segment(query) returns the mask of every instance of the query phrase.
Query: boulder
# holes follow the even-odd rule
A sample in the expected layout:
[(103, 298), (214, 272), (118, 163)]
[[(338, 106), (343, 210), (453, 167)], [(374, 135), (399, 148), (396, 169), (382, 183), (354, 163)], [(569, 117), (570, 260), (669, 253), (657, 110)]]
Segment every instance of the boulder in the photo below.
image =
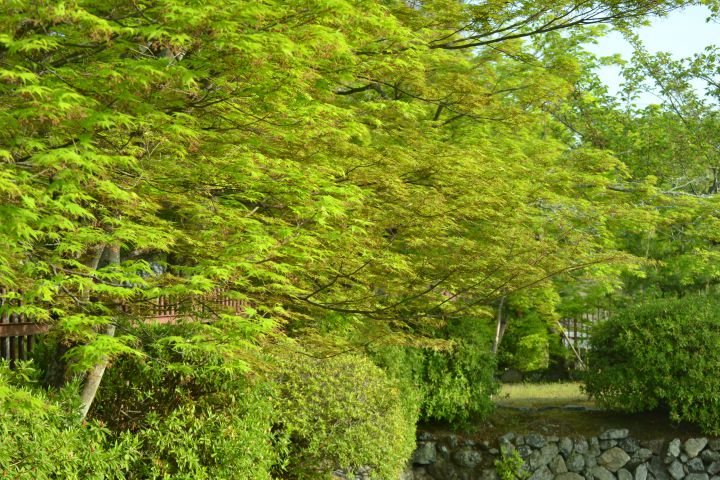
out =
[(715, 475), (719, 473), (720, 473), (720, 461), (715, 461), (710, 464), (707, 469), (707, 473), (711, 475)]
[(708, 438), (689, 438), (683, 445), (683, 449), (687, 454), (689, 458), (693, 458), (697, 456), (705, 447), (708, 443)]
[(720, 450), (720, 438), (715, 439), (709, 440), (708, 445), (709, 448), (716, 451)]
[(585, 477), (582, 476), (577, 473), (573, 472), (568, 472), (566, 473), (562, 473), (556, 476), (554, 480), (585, 480)]
[(647, 464), (642, 464), (638, 465), (635, 470), (634, 476), (634, 480), (647, 480), (648, 476), (648, 468)]
[(609, 449), (618, 445), (618, 441), (616, 440), (599, 440), (599, 446), (602, 451), (608, 450)]
[(569, 471), (577, 473), (582, 472), (585, 467), (586, 462), (584, 456), (578, 452), (574, 452), (567, 458), (566, 465)]
[(568, 469), (562, 455), (558, 455), (550, 462), (549, 466), (551, 470), (555, 475), (568, 472)]
[(554, 480), (554, 475), (547, 466), (543, 465), (535, 471), (529, 479), (530, 480)]
[(610, 471), (605, 468), (601, 466), (595, 466), (591, 471), (592, 475), (595, 480), (615, 480), (615, 476)]
[(573, 450), (573, 443), (571, 439), (567, 437), (564, 437), (559, 440), (558, 445), (559, 451), (566, 460), (570, 454)]
[(434, 442), (420, 442), (412, 457), (412, 463), (419, 465), (427, 465), (436, 462), (436, 446)]
[(525, 443), (529, 446), (536, 449), (542, 448), (546, 444), (546, 440), (542, 435), (535, 433), (531, 433), (525, 437)]
[(648, 465), (648, 470), (652, 477), (657, 480), (670, 480), (670, 478), (666, 471), (664, 466), (658, 456), (653, 456), (650, 461)]
[(680, 480), (685, 477), (685, 473), (684, 468), (681, 462), (676, 460), (669, 465), (667, 470), (671, 477), (675, 480)]
[(700, 457), (695, 457), (687, 462), (687, 468), (690, 473), (705, 473), (705, 468), (704, 463)]
[(684, 478), (687, 480), (709, 480), (709, 475), (705, 473), (690, 473)]
[(627, 438), (629, 434), (629, 429), (611, 429), (604, 432), (599, 436), (599, 440), (619, 440)]
[(626, 438), (618, 442), (618, 446), (628, 453), (633, 454), (640, 449), (640, 445), (638, 441), (632, 438)]
[(468, 447), (464, 447), (454, 452), (452, 456), (454, 463), (461, 467), (470, 468), (474, 468), (481, 462), (482, 458), (481, 453)]
[(720, 461), (720, 452), (709, 449), (705, 449), (707, 450), (702, 451), (700, 455), (700, 456), (704, 462), (710, 463)]
[(680, 449), (682, 444), (680, 440), (676, 438), (669, 442), (666, 453), (665, 461), (666, 465), (671, 463), (680, 456), (681, 451)]
[(616, 472), (626, 464), (630, 460), (630, 456), (623, 450), (617, 447), (613, 447), (598, 457), (598, 464), (612, 472)]
[(633, 476), (631, 472), (624, 468), (620, 468), (622, 469), (618, 470), (617, 475), (618, 480), (633, 480)]

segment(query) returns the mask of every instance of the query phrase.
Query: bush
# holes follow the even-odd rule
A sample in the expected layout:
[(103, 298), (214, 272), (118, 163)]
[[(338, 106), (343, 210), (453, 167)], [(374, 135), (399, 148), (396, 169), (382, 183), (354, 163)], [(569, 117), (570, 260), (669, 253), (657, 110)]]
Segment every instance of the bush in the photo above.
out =
[(415, 425), (418, 409), (405, 401), (397, 384), (389, 379), (384, 372), (364, 356), (349, 354), (326, 358), (313, 358), (305, 352), (286, 353), (275, 353), (278, 364), (277, 380), (280, 393), (277, 399), (278, 419), (284, 432), (290, 436), (289, 461), (286, 474), (292, 478), (326, 478), (334, 471), (356, 472), (369, 466), (372, 478), (387, 479), (398, 478), (415, 446)]
[(138, 457), (138, 442), (130, 435), (119, 435), (112, 443), (108, 441), (109, 431), (96, 422), (83, 423), (80, 418), (76, 384), (70, 385), (53, 396), (34, 386), (40, 374), (29, 365), (20, 365), (17, 370), (11, 371), (5, 362), (0, 364), (0, 446), (0, 478), (23, 480), (67, 479), (124, 479), (131, 465)]
[(720, 300), (702, 295), (694, 295), (679, 299), (659, 299), (628, 308), (597, 327), (590, 338), (589, 369), (584, 377), (586, 393), (593, 394), (601, 406), (629, 412), (636, 412), (664, 408), (674, 421), (688, 421), (696, 423), (709, 434), (720, 434), (720, 309)]
[(496, 367), (495, 358), (491, 351), (492, 329), (485, 324), (473, 319), (457, 319), (450, 322), (443, 332), (447, 339), (454, 342), (454, 349), (447, 351), (434, 351), (411, 347), (390, 347), (380, 348), (375, 354), (376, 361), (404, 386), (405, 395), (417, 397), (420, 404), (420, 418), (425, 421), (440, 420), (463, 426), (472, 418), (479, 419), (486, 418), (493, 410), (492, 395), (497, 392), (498, 385), (494, 378)]
[(141, 455), (133, 464), (127, 478), (218, 479), (269, 479), (273, 468), (282, 463), (284, 448), (283, 439), (271, 431), (275, 415), (272, 401), (273, 389), (271, 385), (247, 374), (244, 364), (232, 362), (232, 356), (215, 349), (192, 348), (174, 341), (192, 337), (194, 325), (145, 327), (137, 334), (143, 344), (144, 358), (124, 357), (117, 360), (106, 372), (91, 414), (107, 423), (115, 432), (132, 432), (142, 443)]

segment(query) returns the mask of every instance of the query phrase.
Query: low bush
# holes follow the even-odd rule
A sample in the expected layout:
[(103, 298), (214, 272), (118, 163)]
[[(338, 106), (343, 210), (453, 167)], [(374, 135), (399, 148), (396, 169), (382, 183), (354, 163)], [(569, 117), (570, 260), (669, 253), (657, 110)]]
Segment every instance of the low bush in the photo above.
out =
[(384, 479), (398, 478), (415, 446), (415, 425), (417, 417), (417, 406), (403, 396), (400, 387), (366, 357), (358, 354), (345, 354), (327, 358), (315, 358), (309, 352), (291, 348), (275, 352), (276, 376), (279, 392), (276, 403), (279, 426), (290, 439), (288, 462), (285, 476), (299, 479), (328, 478), (333, 471), (356, 472), (369, 468), (371, 478)]
[(674, 421), (689, 421), (697, 424), (709, 434), (720, 434), (720, 309), (720, 300), (703, 295), (693, 295), (678, 299), (662, 299), (650, 301), (627, 308), (596, 328), (590, 339), (589, 369), (584, 378), (586, 392), (593, 395), (601, 406), (622, 411), (635, 412), (664, 408)]
[(17, 480), (74, 479), (80, 480), (93, 479), (101, 480), (124, 479), (131, 466), (139, 457), (137, 440), (128, 434), (120, 435), (109, 441), (109, 431), (97, 422), (82, 422), (80, 418), (76, 383), (54, 394), (49, 394), (37, 387), (39, 376), (39, 371), (26, 364), (11, 371), (6, 363), (0, 363), (0, 446), (0, 478)]
[(231, 352), (180, 344), (173, 340), (192, 338), (194, 325), (144, 327), (136, 333), (142, 344), (143, 357), (124, 357), (117, 359), (106, 372), (91, 414), (104, 422), (115, 432), (130, 432), (142, 443), (142, 448), (128, 475), (128, 479), (164, 478), (183, 479), (270, 479), (272, 470), (282, 464), (284, 441), (272, 429), (276, 414), (272, 401), (273, 385), (249, 375), (243, 362), (234, 362)]
[(420, 418), (424, 421), (444, 421), (463, 427), (471, 418), (480, 419), (487, 417), (493, 410), (492, 394), (496, 393), (499, 385), (494, 378), (496, 367), (495, 356), (491, 353), (492, 332), (491, 327), (475, 319), (457, 319), (450, 322), (443, 331), (445, 338), (453, 343), (453, 349), (439, 351), (410, 347), (390, 347), (378, 348), (374, 356), (375, 360), (388, 371), (390, 375), (400, 381), (408, 397), (417, 397), (420, 407)]

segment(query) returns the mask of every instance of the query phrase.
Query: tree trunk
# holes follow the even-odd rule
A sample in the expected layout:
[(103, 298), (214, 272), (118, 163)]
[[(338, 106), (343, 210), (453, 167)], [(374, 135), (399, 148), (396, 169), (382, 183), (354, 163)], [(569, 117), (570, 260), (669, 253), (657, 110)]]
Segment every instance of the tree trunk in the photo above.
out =
[[(108, 356), (103, 356), (99, 363), (95, 365), (87, 375), (84, 384), (83, 389), (80, 395), (81, 405), (81, 418), (85, 418), (91, 406), (103, 377), (104, 373), (109, 361)], [(109, 252), (109, 263), (116, 265), (120, 263), (120, 249), (118, 245), (108, 246)], [(101, 333), (112, 337), (115, 333), (116, 327), (112, 324), (105, 327)]]
[[(54, 354), (46, 373), (44, 382), (47, 387), (61, 388), (71, 380), (69, 373), (70, 366), (65, 357), (66, 353), (76, 344), (61, 339)], [(99, 244), (94, 247), (90, 253), (90, 257), (86, 260), (85, 265), (93, 271), (97, 269), (106, 247), (105, 244)], [(89, 300), (89, 296), (85, 295), (80, 299), (84, 301)]]
[(503, 336), (507, 326), (507, 318), (503, 314), (503, 308), (507, 296), (503, 295), (500, 300), (497, 311), (497, 316), (496, 329), (495, 336), (493, 341), (492, 350), (493, 354), (497, 354), (498, 348)]

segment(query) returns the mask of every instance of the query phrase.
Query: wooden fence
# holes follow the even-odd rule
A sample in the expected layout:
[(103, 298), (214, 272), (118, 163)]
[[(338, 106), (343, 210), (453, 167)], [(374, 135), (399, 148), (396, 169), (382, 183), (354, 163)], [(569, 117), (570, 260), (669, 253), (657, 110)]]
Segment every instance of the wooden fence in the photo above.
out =
[[(37, 336), (49, 331), (49, 325), (35, 322), (28, 318), (24, 314), (10, 313), (12, 306), (20, 305), (18, 300), (6, 298), (8, 290), (0, 288), (0, 357), (13, 363), (17, 360), (27, 360), (37, 340)], [(150, 309), (150, 315), (144, 317), (147, 323), (173, 324), (181, 320), (192, 320), (195, 314), (199, 311), (204, 315), (214, 313), (218, 310), (231, 310), (238, 314), (243, 312), (246, 304), (241, 301), (228, 298), (219, 290), (198, 299), (190, 299), (184, 302), (172, 297), (162, 296), (153, 300)], [(126, 312), (133, 310), (125, 307)]]

